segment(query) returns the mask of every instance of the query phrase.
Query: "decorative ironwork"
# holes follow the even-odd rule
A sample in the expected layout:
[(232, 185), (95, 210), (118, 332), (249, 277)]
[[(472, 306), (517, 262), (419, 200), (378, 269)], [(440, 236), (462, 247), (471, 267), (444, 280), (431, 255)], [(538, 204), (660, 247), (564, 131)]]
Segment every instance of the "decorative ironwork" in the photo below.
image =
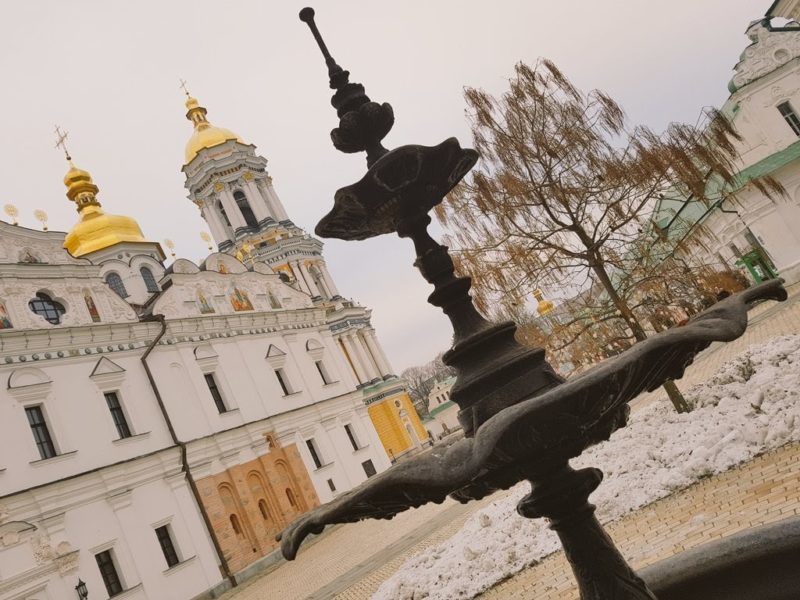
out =
[(680, 378), (697, 353), (715, 341), (731, 341), (745, 332), (748, 309), (756, 302), (787, 299), (781, 280), (772, 280), (732, 296), (694, 317), (686, 326), (661, 332), (572, 380), (564, 382), (544, 359), (544, 349), (523, 347), (514, 341), (515, 323), (490, 323), (476, 311), (469, 294), (471, 279), (457, 276), (447, 249), (427, 233), (428, 213), (462, 179), (479, 158), (474, 150), (461, 148), (454, 138), (432, 147), (410, 145), (388, 151), (379, 143), (394, 123), (391, 107), (370, 102), (361, 85), (349, 83), (349, 75), (332, 58), (314, 22), (314, 10), (305, 7), (299, 17), (309, 25), (327, 64), (340, 126), (331, 135), (334, 145), (344, 152), (367, 151), (368, 172), (359, 182), (336, 191), (333, 210), (319, 222), (315, 232), (322, 237), (360, 240), (390, 232), (413, 241), (417, 255), (415, 265), (434, 288), (428, 302), (444, 310), (454, 329), (454, 346), (443, 357), (458, 375), (450, 398), (460, 406), (459, 417), (467, 437), (400, 464), (299, 518), (279, 535), (284, 556), (293, 560), (304, 537), (322, 531), (326, 525), (372, 518), (389, 518), (404, 510), (430, 502), (442, 502), (448, 495), (464, 503), (527, 480), (533, 489), (518, 505), (517, 511), (526, 518), (546, 517), (559, 535), (584, 599), (600, 600), (621, 599), (642, 600), (656, 598), (626, 562), (597, 520), (588, 498), (602, 480), (599, 469), (572, 470), (568, 461), (626, 424), (630, 402), (642, 392), (656, 389), (665, 382)]

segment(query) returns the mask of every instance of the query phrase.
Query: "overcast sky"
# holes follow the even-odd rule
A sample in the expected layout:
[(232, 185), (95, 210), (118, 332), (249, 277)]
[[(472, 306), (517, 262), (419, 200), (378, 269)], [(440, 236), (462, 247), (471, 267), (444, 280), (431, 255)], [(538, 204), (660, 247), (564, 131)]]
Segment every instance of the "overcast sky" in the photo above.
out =
[[(365, 169), (364, 155), (343, 155), (332, 147), (328, 133), (337, 123), (322, 59), (305, 24), (296, 19), (304, 1), (51, 1), (1, 3), (0, 72), (2, 78), (0, 170), (4, 187), (0, 204), (12, 202), (20, 209), (20, 223), (35, 228), (34, 209), (47, 210), (52, 230), (68, 230), (77, 220), (73, 205), (64, 196), (65, 159), (54, 147), (54, 123), (70, 131), (69, 145), (75, 164), (92, 172), (105, 211), (135, 216), (149, 240), (173, 239), (178, 255), (200, 262), (207, 252), (198, 232), (208, 229), (187, 197), (181, 170), (185, 144), (191, 132), (178, 79), (184, 78), (213, 123), (232, 129), (267, 158), (276, 189), (294, 222), (310, 231), (331, 206), (334, 190), (359, 180)], [(389, 148), (408, 143), (435, 144), (452, 135), (469, 145), (461, 88), (472, 85), (501, 93), (516, 61), (549, 57), (582, 89), (603, 88), (623, 105), (632, 121), (662, 130), (670, 121), (695, 121), (701, 107), (724, 102), (733, 65), (748, 42), (743, 33), (748, 23), (764, 14), (771, 0), (517, 0), (408, 0), (404, 2), (342, 0), (315, 4), (318, 24), (334, 56), (374, 100), (394, 105), (396, 125), (384, 142)], [(430, 289), (413, 267), (411, 243), (391, 235), (362, 242), (326, 241), (325, 257), (341, 292), (373, 309), (373, 322), (396, 371), (427, 361), (451, 344), (447, 318), (425, 302)]]

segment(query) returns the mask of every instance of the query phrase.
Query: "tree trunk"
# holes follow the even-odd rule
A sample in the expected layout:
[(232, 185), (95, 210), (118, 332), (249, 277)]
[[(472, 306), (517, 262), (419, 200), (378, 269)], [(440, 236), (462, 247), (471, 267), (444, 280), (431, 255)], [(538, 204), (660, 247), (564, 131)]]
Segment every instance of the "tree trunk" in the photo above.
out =
[[(643, 341), (648, 337), (633, 313), (623, 298), (621, 298), (614, 287), (608, 274), (605, 270), (603, 261), (601, 257), (596, 254), (591, 257), (592, 269), (598, 278), (614, 304), (630, 328), (637, 341)], [(691, 412), (691, 407), (673, 381), (668, 381), (662, 385), (675, 409), (679, 413)]]

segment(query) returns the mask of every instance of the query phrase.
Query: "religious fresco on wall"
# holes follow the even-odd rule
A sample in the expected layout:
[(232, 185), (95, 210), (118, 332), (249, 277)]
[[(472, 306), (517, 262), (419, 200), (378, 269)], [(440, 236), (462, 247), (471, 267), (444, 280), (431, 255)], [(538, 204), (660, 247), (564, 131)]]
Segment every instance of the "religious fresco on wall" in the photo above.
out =
[(235, 287), (229, 295), (229, 299), (234, 310), (237, 311), (246, 311), (253, 310), (253, 306), (246, 292)]
[(36, 264), (41, 262), (37, 257), (32, 254), (30, 250), (26, 249), (20, 254), (19, 262), (23, 263)]
[(98, 310), (94, 301), (92, 297), (88, 292), (84, 292), (84, 299), (89, 313), (91, 317), (93, 322), (100, 322), (101, 320)]
[(5, 329), (10, 329), (14, 327), (7, 312), (4, 304), (0, 301), (0, 330)]
[(201, 314), (210, 314), (215, 313), (215, 310), (208, 301), (206, 297), (202, 292), (198, 290), (197, 293), (197, 301)]
[(219, 262), (218, 260), (218, 272), (223, 274), (227, 274), (228, 272), (227, 268), (224, 263), (220, 260)]

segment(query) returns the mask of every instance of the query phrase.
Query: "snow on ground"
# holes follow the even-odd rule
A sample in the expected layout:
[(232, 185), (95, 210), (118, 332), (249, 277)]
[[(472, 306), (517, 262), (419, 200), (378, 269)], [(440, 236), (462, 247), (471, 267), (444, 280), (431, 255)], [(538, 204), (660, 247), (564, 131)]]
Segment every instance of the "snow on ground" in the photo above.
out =
[[(684, 390), (684, 396), (696, 407), (690, 414), (676, 414), (666, 398), (633, 413), (628, 426), (615, 433), (609, 441), (594, 447), (572, 462), (573, 467), (599, 467), (606, 478), (591, 498), (601, 522), (608, 522), (689, 485), (698, 479), (724, 471), (759, 454), (800, 438), (800, 335), (778, 337), (765, 344), (753, 346), (725, 365), (707, 382)], [(557, 538), (542, 519), (530, 520), (521, 517), (514, 511), (518, 500), (529, 492), (529, 483), (520, 483), (503, 497), (473, 515), (453, 537), (410, 558), (373, 596), (373, 600), (449, 600), (470, 598), (560, 548)]]

